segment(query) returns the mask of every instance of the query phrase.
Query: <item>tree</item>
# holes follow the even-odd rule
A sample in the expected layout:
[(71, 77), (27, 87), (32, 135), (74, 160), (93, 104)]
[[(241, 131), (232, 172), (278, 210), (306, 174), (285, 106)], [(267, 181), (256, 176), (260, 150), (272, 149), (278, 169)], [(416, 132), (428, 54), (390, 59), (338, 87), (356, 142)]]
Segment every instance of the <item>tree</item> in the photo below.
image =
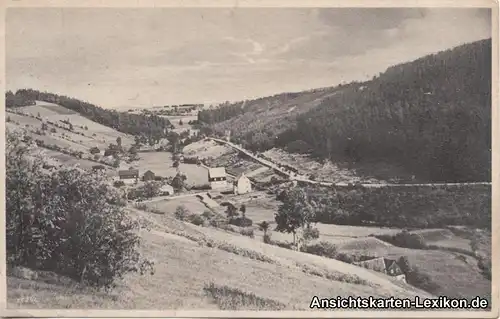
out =
[(48, 270), (94, 286), (112, 288), (115, 280), (130, 272), (153, 270), (152, 262), (141, 257), (138, 248), (140, 237), (136, 234), (139, 226), (123, 209), (124, 203), (120, 194), (110, 185), (103, 174), (74, 168), (63, 168), (59, 170), (47, 172), (42, 169), (44, 159), (30, 155), (30, 146), (24, 143), (18, 134), (7, 132), (6, 159), (6, 235), (7, 263), (11, 266), (23, 266), (34, 269)]
[(226, 214), (229, 220), (230, 220), (238, 216), (237, 208), (233, 205), (232, 204), (228, 204), (226, 207)]
[(279, 208), (277, 213), (275, 213), (275, 220), (277, 224), (275, 231), (293, 233), (293, 243), (295, 246), (296, 240), (296, 232), (299, 227), (303, 228), (310, 225), (310, 223), (314, 221), (314, 217), (315, 213), (314, 208), (309, 201), (309, 199), (305, 193), (299, 188), (292, 188), (284, 193), (284, 202)]
[(183, 125), (183, 122), (181, 118), (179, 121), (179, 125)]
[(246, 218), (245, 213), (246, 215), (246, 205), (242, 204), (240, 207), (240, 209), (239, 209), (242, 214), (242, 218), (244, 219)]
[(122, 141), (121, 137), (117, 137), (116, 140), (117, 146), (120, 147), (122, 146)]
[(266, 221), (262, 221), (262, 222), (258, 224), (259, 229), (264, 232), (264, 236), (268, 235), (267, 234), (268, 229), (269, 231), (270, 224)]
[(141, 189), (144, 196), (144, 197), (149, 198), (151, 198), (159, 195), (160, 191), (160, 187), (161, 188), (158, 182), (152, 181), (146, 181), (142, 187), (142, 189)]
[(180, 166), (180, 164), (178, 160), (176, 160), (175, 162), (174, 160), (173, 167), (176, 168)]
[(173, 188), (177, 191), (181, 191), (185, 186), (185, 183), (187, 179), (187, 177), (179, 172), (176, 175), (173, 179), (171, 184)]
[(305, 242), (307, 242), (313, 239), (318, 239), (319, 237), (319, 230), (316, 228), (314, 228), (309, 225), (307, 225), (304, 230), (303, 234), (303, 238)]
[(137, 155), (138, 151), (137, 152), (137, 147), (133, 145), (133, 146), (130, 147), (129, 152), (129, 153), (133, 155)]
[(190, 213), (184, 205), (181, 205), (177, 207), (175, 213), (175, 217), (180, 220), (185, 220), (186, 218)]

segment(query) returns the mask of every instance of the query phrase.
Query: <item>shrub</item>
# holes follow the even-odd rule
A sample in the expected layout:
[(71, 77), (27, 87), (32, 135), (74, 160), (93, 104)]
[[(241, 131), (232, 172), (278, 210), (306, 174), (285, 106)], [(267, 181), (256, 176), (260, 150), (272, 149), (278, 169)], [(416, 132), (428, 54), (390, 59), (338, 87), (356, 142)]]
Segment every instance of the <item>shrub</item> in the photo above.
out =
[(125, 186), (125, 183), (123, 181), (119, 180), (120, 181), (116, 181), (112, 184), (116, 187), (119, 188)]
[(244, 217), (239, 217), (235, 218), (231, 218), (229, 221), (230, 224), (241, 227), (250, 227), (253, 225), (253, 221), (251, 219)]
[(188, 221), (193, 224), (198, 226), (202, 226), (204, 224), (205, 220), (201, 215), (196, 214), (192, 214), (188, 216)]
[(189, 212), (185, 206), (181, 205), (177, 207), (175, 213), (175, 217), (180, 220), (184, 221), (186, 218), (187, 215), (188, 217)]
[(211, 283), (203, 288), (206, 294), (213, 298), (221, 310), (283, 310), (287, 308), (286, 304), (269, 299), (259, 297), (252, 293), (248, 293), (235, 288), (231, 288), (223, 285), (218, 285)]
[(254, 238), (254, 230), (250, 228), (243, 228), (245, 229), (241, 229), (240, 232), (241, 235), (247, 236), (251, 238)]
[(301, 247), (304, 252), (320, 256), (322, 256), (334, 259), (337, 257), (337, 247), (333, 244), (329, 242), (323, 241), (318, 243), (310, 245), (305, 246)]
[(434, 282), (432, 280), (427, 274), (423, 273), (418, 269), (416, 267), (405, 273), (406, 279), (406, 281), (410, 284), (416, 287), (431, 293), (435, 293), (440, 287)]
[(307, 227), (304, 229), (303, 236), (306, 241), (308, 241), (314, 239), (318, 239), (319, 237), (319, 230), (316, 228), (311, 227)]
[(394, 235), (379, 235), (375, 236), (376, 238), (390, 243), (396, 246), (405, 248), (420, 249), (424, 249), (428, 248), (422, 236), (418, 234), (408, 232), (407, 230), (403, 230), (403, 231)]
[(100, 152), (99, 148), (97, 147), (93, 147), (89, 150), (91, 154), (99, 154)]
[(35, 269), (52, 271), (94, 286), (109, 288), (113, 287), (115, 279), (122, 278), (125, 273), (131, 272), (153, 270), (153, 263), (141, 257), (137, 248), (141, 241), (136, 232), (139, 227), (118, 204), (121, 200), (119, 193), (107, 182), (104, 175), (73, 168), (46, 173), (39, 168), (44, 164), (42, 159), (28, 157), (29, 149), (21, 141), (18, 135), (8, 132), (6, 154), (6, 229), (7, 263), (11, 266), (23, 266)]
[(212, 211), (208, 210), (205, 210), (202, 214), (203, 217), (208, 220), (213, 218), (215, 215)]
[(267, 244), (271, 244), (272, 243), (271, 239), (271, 235), (269, 234), (265, 234), (263, 237), (263, 242)]

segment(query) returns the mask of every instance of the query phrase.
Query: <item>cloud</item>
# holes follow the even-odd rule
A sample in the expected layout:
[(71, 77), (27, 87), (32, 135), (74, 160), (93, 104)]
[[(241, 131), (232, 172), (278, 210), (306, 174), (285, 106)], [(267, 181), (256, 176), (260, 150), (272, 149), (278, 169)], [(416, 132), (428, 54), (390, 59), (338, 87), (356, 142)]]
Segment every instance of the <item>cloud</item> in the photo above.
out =
[(154, 8), (147, 9), (45, 8), (16, 9), (7, 9), (6, 24), (6, 50), (7, 86), (12, 89), (31, 87), (72, 95), (107, 106), (128, 105), (132, 100), (136, 106), (156, 104), (233, 100), (332, 85), (339, 82), (364, 78), (384, 70), (388, 66), (417, 58), (423, 55), (491, 36), (491, 11), (482, 9), (418, 9), (296, 8), (292, 9), (272, 8)]

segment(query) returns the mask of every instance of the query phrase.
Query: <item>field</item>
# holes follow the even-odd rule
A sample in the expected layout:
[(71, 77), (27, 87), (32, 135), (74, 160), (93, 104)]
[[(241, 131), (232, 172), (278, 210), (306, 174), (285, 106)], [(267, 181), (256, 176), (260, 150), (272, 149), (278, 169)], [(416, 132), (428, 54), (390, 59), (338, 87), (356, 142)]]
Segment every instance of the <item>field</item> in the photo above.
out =
[(187, 209), (192, 213), (196, 213), (200, 214), (204, 212), (207, 208), (198, 198), (193, 196), (194, 197), (187, 197), (170, 200), (154, 201), (145, 205), (150, 209), (154, 209), (163, 213), (169, 215), (173, 217), (174, 212), (178, 206), (183, 206)]
[(193, 157), (206, 158), (212, 157), (213, 158), (217, 158), (222, 156), (226, 154), (232, 154), (236, 152), (230, 147), (225, 145), (216, 144), (216, 142), (209, 140), (202, 140), (188, 145), (184, 147), (183, 152), (185, 156)]
[[(9, 112), (5, 113), (11, 121), (7, 123), (9, 128), (22, 127), (31, 131), (42, 131), (42, 123), (45, 123), (48, 129), (44, 131), (45, 135), (31, 133), (34, 139), (43, 140), (45, 144), (56, 145), (62, 148), (69, 148), (75, 151), (81, 151), (87, 153), (91, 147), (98, 147), (102, 152), (110, 143), (115, 143), (119, 136), (122, 140), (122, 144), (125, 148), (129, 148), (133, 144), (134, 140), (131, 136), (116, 131), (112, 129), (89, 120), (85, 118), (77, 113), (58, 105), (44, 102), (37, 102), (37, 105), (17, 108), (14, 110), (25, 115), (16, 114)], [(73, 131), (65, 130), (55, 125), (68, 128), (70, 126), (60, 121), (69, 121), (73, 126)], [(37, 119), (38, 115), (40, 119)]]
[[(394, 228), (336, 225), (319, 223), (314, 226), (321, 232), (319, 238), (309, 243), (324, 241), (329, 242), (335, 245), (338, 251), (350, 255), (384, 256), (396, 259), (402, 256), (408, 256), (411, 264), (419, 268), (422, 273), (427, 274), (438, 287), (435, 293), (442, 295), (458, 297), (483, 296), (489, 297), (491, 288), (491, 282), (482, 276), (478, 267), (476, 258), (472, 257), (471, 240), (466, 236), (459, 236), (447, 229), (434, 229), (416, 230), (410, 232), (420, 234), (427, 245), (432, 245), (432, 250), (422, 250), (397, 247), (373, 237), (371, 235), (394, 235), (402, 230)], [(246, 208), (246, 216), (253, 220), (255, 224), (265, 220), (271, 224), (269, 233), (272, 239), (282, 242), (292, 242), (293, 236), (289, 234), (275, 232), (274, 214), (277, 210), (280, 203), (271, 195), (258, 192), (251, 195), (259, 195), (254, 198), (250, 195), (232, 196), (230, 200), (238, 205), (245, 204)], [(491, 255), (491, 242), (487, 242), (488, 235), (482, 235), (478, 249), (486, 258)], [(255, 225), (255, 240), (262, 240), (263, 234)]]
[[(177, 173), (177, 168), (173, 167), (173, 162), (171, 153), (167, 152), (148, 152), (144, 153), (139, 153), (139, 160), (133, 164), (133, 166), (139, 168), (141, 175), (148, 170), (150, 170), (159, 176), (168, 177), (174, 177)], [(203, 185), (208, 184), (208, 173), (206, 169), (195, 164), (188, 164), (182, 163), (179, 165), (179, 169), (187, 178), (186, 183), (190, 185)]]

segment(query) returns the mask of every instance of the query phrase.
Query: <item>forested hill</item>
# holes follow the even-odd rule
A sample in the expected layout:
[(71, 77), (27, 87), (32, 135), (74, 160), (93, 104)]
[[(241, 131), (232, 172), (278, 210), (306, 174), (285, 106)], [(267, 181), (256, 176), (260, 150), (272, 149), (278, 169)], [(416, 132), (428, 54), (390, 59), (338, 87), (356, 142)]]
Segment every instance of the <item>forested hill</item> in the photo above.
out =
[[(277, 119), (257, 131), (231, 130), (248, 148), (269, 148), (277, 146), (308, 152), (320, 157), (334, 160), (375, 161), (401, 165), (421, 179), (432, 181), (491, 181), (491, 38), (464, 45), (389, 68), (386, 72), (368, 82), (343, 87), (321, 101), (319, 105), (293, 118)], [(247, 125), (251, 127), (263, 117), (254, 111), (214, 126), (216, 130), (225, 126), (226, 122), (235, 123), (244, 118)], [(239, 122), (239, 128), (246, 126), (244, 122)], [(288, 127), (284, 133), (282, 127)]]
[(76, 99), (65, 96), (29, 89), (17, 90), (15, 94), (9, 91), (6, 94), (6, 107), (16, 107), (33, 105), (36, 100), (57, 104), (79, 113), (83, 116), (93, 121), (131, 135), (143, 135), (149, 139), (156, 140), (166, 136), (167, 130), (173, 127), (168, 119), (151, 114), (134, 114), (107, 109)]

